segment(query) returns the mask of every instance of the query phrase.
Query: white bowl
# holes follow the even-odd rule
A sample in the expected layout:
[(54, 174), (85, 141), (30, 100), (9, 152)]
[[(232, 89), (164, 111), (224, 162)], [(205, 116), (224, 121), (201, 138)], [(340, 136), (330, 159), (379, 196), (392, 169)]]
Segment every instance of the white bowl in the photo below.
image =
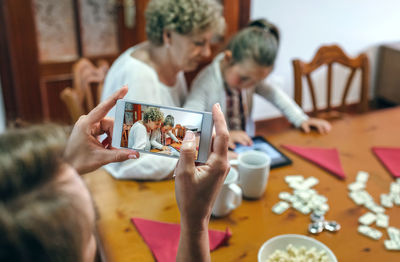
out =
[(293, 234), (286, 234), (284, 235), (280, 235), (272, 238), (267, 241), (263, 244), (259, 250), (258, 255), (258, 262), (265, 262), (268, 258), (268, 257), (274, 253), (274, 251), (279, 249), (283, 251), (286, 251), (287, 246), (290, 244), (299, 249), (302, 245), (308, 249), (314, 247), (319, 251), (324, 250), (331, 262), (337, 262), (338, 260), (334, 254), (326, 245), (319, 241), (309, 237), (303, 235)]

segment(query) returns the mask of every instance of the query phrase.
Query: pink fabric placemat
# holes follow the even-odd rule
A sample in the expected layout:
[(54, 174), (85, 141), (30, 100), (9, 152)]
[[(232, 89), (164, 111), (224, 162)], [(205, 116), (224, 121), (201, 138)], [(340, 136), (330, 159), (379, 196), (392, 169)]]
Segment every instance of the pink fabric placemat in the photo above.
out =
[(341, 179), (345, 179), (346, 177), (342, 167), (338, 152), (336, 148), (328, 148), (308, 147), (304, 147), (289, 145), (281, 145), (285, 148), (307, 160), (315, 164), (331, 173)]
[[(175, 261), (179, 242), (180, 232), (180, 224), (168, 223), (161, 222), (139, 218), (132, 218), (131, 220), (151, 250), (154, 256), (158, 262), (171, 262)], [(225, 232), (223, 231), (209, 230), (210, 251), (212, 251), (222, 245), (226, 243), (231, 236), (231, 233), (228, 228)]]
[(392, 147), (372, 147), (372, 150), (377, 157), (386, 168), (392, 175), (394, 177), (399, 178), (400, 176), (400, 148)]

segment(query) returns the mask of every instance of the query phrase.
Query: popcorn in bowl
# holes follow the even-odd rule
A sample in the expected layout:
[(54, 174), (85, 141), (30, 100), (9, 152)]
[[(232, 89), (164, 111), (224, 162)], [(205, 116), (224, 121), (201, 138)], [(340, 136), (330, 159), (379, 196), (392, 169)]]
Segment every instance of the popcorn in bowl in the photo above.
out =
[(301, 261), (314, 262), (331, 262), (327, 254), (324, 250), (318, 250), (314, 247), (308, 249), (304, 246), (297, 248), (291, 244), (289, 244), (286, 249), (286, 251), (280, 250), (281, 249), (276, 250), (269, 256), (265, 262), (297, 262)]
[(331, 250), (323, 243), (313, 238), (302, 235), (294, 234), (286, 234), (273, 237), (264, 243), (259, 250), (258, 255), (258, 262), (292, 262), (308, 261), (312, 262), (316, 261), (321, 262), (337, 262), (338, 260)]

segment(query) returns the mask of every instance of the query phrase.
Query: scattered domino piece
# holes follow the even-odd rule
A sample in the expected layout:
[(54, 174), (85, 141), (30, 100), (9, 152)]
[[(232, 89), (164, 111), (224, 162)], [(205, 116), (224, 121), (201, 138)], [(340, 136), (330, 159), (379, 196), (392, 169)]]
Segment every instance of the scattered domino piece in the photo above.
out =
[(350, 197), (353, 201), (354, 203), (355, 201), (356, 205), (363, 205), (365, 202), (365, 198), (357, 191), (353, 192), (350, 192), (349, 197), (350, 195)]
[(381, 205), (384, 207), (389, 208), (393, 207), (393, 205), (392, 198), (390, 194), (381, 194), (380, 197)]
[(358, 222), (364, 225), (370, 225), (374, 222), (375, 222), (377, 218), (376, 215), (370, 212), (369, 212), (365, 214), (360, 217), (358, 221), (360, 221)]
[(394, 195), (393, 201), (395, 205), (400, 206), (400, 194), (395, 196)]
[(387, 250), (400, 251), (400, 245), (391, 240), (384, 240), (384, 243), (385, 247)]
[(305, 180), (304, 181), (302, 184), (302, 186), (308, 189), (314, 186), (319, 183), (319, 180), (317, 178), (313, 177), (310, 177)]
[(400, 230), (394, 227), (388, 227), (387, 230), (388, 234), (390, 238), (390, 240), (394, 241), (395, 242), (400, 245)]
[(389, 216), (385, 214), (379, 213), (381, 214), (377, 214), (376, 219), (376, 224), (378, 227), (387, 228), (389, 225)]
[(365, 189), (366, 186), (365, 183), (355, 182), (353, 183), (352, 183), (348, 185), (348, 189), (352, 191), (358, 191), (364, 189)]
[(290, 206), (287, 202), (281, 201), (279, 202), (273, 206), (272, 211), (277, 214), (281, 214), (289, 208)]
[(400, 230), (394, 227), (388, 227), (387, 230), (390, 240), (385, 240), (384, 243), (385, 247), (387, 250), (400, 251)]
[(366, 236), (375, 240), (379, 240), (382, 236), (382, 232), (381, 232), (378, 230), (377, 230), (365, 225), (360, 225), (358, 228), (358, 232)]
[(373, 201), (373, 200), (366, 202), (364, 205), (366, 208), (375, 213), (384, 213), (385, 211), (386, 210), (382, 207), (378, 205), (374, 202)]
[(400, 193), (400, 184), (396, 183), (391, 183), (390, 190), (391, 193), (398, 194)]
[(279, 195), (279, 199), (289, 202), (291, 202), (292, 196), (290, 193), (286, 192), (280, 192)]
[(359, 171), (357, 174), (356, 179), (357, 182), (360, 182), (365, 184), (368, 181), (369, 175), (367, 172), (363, 171)]

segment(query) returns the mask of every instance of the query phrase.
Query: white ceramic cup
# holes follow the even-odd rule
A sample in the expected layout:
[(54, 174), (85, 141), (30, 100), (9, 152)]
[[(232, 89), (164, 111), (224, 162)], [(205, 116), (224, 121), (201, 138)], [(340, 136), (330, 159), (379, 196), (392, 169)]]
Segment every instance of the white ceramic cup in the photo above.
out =
[(212, 215), (218, 217), (224, 216), (228, 214), (233, 210), (240, 206), (242, 201), (242, 192), (241, 188), (237, 185), (239, 176), (237, 171), (235, 168), (231, 168), (218, 195), (213, 207), (212, 211)]
[(264, 194), (266, 187), (269, 175), (270, 169), (271, 159), (266, 153), (258, 151), (247, 151), (240, 154), (239, 155), (237, 160), (231, 160), (230, 163), (232, 165), (237, 165), (239, 170), (239, 184), (241, 187), (243, 192), (243, 196), (247, 198), (251, 198), (255, 199), (259, 198)]

